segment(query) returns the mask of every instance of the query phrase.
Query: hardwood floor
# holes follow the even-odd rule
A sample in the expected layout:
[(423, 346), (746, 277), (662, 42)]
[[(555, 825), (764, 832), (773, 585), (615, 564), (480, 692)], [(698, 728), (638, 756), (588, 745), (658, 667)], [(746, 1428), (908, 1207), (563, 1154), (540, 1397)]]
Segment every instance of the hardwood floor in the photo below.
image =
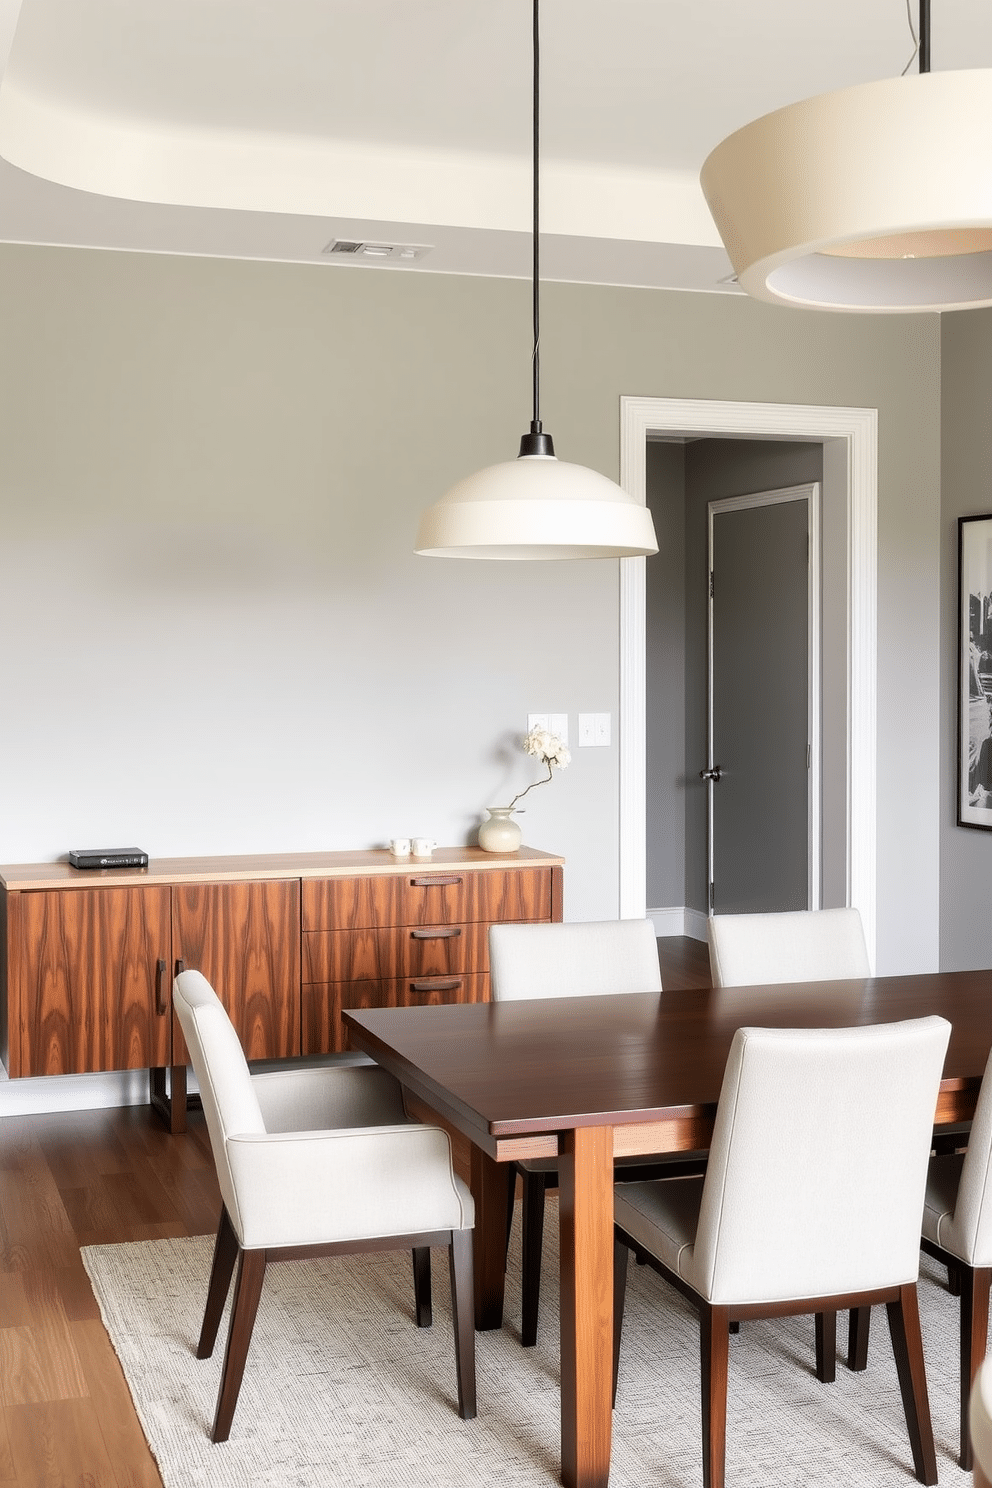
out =
[(0, 1484), (26, 1488), (160, 1488), (161, 1480), (132, 1406), (126, 1384), (106, 1334), (78, 1251), (82, 1245), (204, 1233), (215, 1230), (220, 1201), (202, 1113), (191, 1111), (189, 1135), (173, 1139), (147, 1106), (111, 1110), (9, 1118), (0, 1121)]
[[(146, 1443), (80, 1259), (80, 1246), (215, 1232), (220, 1201), (202, 1112), (190, 1110), (188, 1134), (172, 1138), (148, 1106), (0, 1119), (0, 1488), (161, 1488), (161, 1479)], [(663, 985), (670, 988), (710, 985), (706, 945), (683, 937), (659, 941)]]
[(704, 989), (711, 986), (708, 946), (706, 942), (682, 936), (678, 937), (663, 937), (658, 939), (659, 957), (663, 988), (675, 991), (691, 989)]

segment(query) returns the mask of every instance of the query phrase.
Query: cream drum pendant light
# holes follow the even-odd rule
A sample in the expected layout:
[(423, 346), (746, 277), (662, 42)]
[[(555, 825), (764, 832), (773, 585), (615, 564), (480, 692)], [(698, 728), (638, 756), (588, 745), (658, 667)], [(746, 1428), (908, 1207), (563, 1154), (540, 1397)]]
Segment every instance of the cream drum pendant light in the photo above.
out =
[(650, 511), (597, 471), (556, 459), (551, 436), (543, 432), (540, 416), (539, 388), (539, 0), (533, 0), (533, 415), (529, 433), (522, 435), (518, 458), (483, 469), (461, 481), (421, 516), (415, 547), (421, 555), (478, 559), (544, 560), (644, 556), (658, 552)]
[(992, 69), (929, 72), (929, 0), (920, 0), (919, 74), (860, 85), (815, 97), (765, 115), (725, 139), (704, 161), (701, 186), (742, 288), (761, 300), (807, 308), (875, 313), (953, 310), (992, 304)]

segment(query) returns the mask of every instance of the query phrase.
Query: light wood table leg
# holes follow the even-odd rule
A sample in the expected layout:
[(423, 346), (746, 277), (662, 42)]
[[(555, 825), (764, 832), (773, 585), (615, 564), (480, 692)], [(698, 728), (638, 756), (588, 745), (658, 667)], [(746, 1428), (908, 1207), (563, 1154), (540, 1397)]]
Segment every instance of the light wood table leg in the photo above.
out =
[(611, 1431), (613, 1284), (613, 1131), (607, 1127), (585, 1127), (563, 1134), (559, 1168), (561, 1254), (560, 1277), (561, 1311), (561, 1413), (562, 1481), (568, 1488), (607, 1488), (610, 1467)]
[(471, 1155), (471, 1187), (475, 1204), (474, 1254), (475, 1324), (478, 1331), (499, 1329), (502, 1325), (503, 1315), (506, 1261), (506, 1220), (508, 1201), (508, 1188), (513, 1169), (511, 1164), (497, 1162), (473, 1144)]

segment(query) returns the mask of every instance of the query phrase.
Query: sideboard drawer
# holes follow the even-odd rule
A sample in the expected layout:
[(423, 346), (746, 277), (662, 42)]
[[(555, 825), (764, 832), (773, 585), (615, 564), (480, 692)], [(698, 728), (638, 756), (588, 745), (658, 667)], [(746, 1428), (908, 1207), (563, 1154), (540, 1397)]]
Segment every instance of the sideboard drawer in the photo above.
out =
[(438, 1003), (482, 1002), (488, 999), (488, 974), (468, 973), (463, 975), (408, 978), (372, 979), (354, 982), (334, 982), (304, 986), (302, 996), (302, 1052), (306, 1055), (341, 1052), (350, 1047), (342, 1021), (342, 1011), (355, 1009), (404, 1007)]
[(343, 930), (303, 933), (303, 983), (314, 983), (452, 974), (467, 971), (488, 972), (488, 924), (439, 924), (381, 929)]
[(346, 878), (304, 880), (302, 886), (302, 927), (305, 932), (333, 929), (350, 930), (379, 926), (442, 925), (477, 922), (552, 920), (552, 869), (540, 868), (492, 872), (445, 870), (412, 864), (403, 874)]

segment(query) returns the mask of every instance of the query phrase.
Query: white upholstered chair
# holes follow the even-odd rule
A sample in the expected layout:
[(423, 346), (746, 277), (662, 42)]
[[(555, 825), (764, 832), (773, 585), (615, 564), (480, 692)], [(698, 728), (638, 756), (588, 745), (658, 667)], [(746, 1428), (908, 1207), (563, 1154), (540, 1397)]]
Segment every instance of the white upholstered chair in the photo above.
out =
[[(649, 919), (612, 921), (541, 924), (503, 924), (491, 926), (489, 936), (491, 994), (493, 1001), (662, 991), (656, 932)], [(537, 1334), (545, 1190), (557, 1184), (557, 1162), (553, 1159), (534, 1159), (514, 1164), (522, 1179), (522, 1345), (534, 1346)], [(705, 1154), (661, 1154), (654, 1156), (621, 1160), (624, 1170), (678, 1174), (701, 1172), (705, 1165)]]
[[(734, 1035), (723, 1081), (706, 1175), (701, 1179), (619, 1185), (615, 1188), (615, 1371), (618, 1364), (628, 1248), (646, 1260), (697, 1307), (700, 1317), (704, 1485), (723, 1488), (730, 1319), (817, 1313), (818, 1374), (833, 1378), (837, 1308), (885, 1301), (917, 1478), (928, 1485), (938, 1481), (927, 1394), (917, 1298), (919, 1235), (934, 1113), (950, 1028), (945, 1019), (933, 1018), (847, 1029), (741, 1029)], [(874, 1140), (863, 1142), (866, 1125)]]
[(212, 1434), (215, 1443), (229, 1438), (267, 1261), (381, 1249), (413, 1249), (419, 1324), (429, 1323), (429, 1246), (447, 1246), (450, 1260), (459, 1414), (468, 1420), (476, 1415), (472, 1253), (473, 1199), (452, 1168), (449, 1138), (442, 1129), (407, 1122), (399, 1084), (376, 1066), (294, 1069), (251, 1075), (234, 1027), (211, 986), (199, 972), (185, 971), (175, 979), (174, 1005), (198, 1080), (222, 1198), (222, 1207), (197, 1357), (211, 1356), (235, 1265), (237, 1269), (228, 1338)]
[[(990, 1288), (992, 1284), (992, 1055), (987, 1064), (966, 1151), (962, 1154), (934, 1154), (930, 1161), (922, 1223), (922, 1249), (947, 1267), (953, 1286), (960, 1296), (959, 1349), (960, 1375), (960, 1467), (969, 1471), (973, 1464), (969, 1424), (969, 1398), (974, 1380), (987, 1353)], [(860, 1312), (853, 1328), (849, 1365), (854, 1370), (863, 1369), (867, 1363), (869, 1313)]]
[(861, 919), (856, 908), (759, 914), (713, 915), (708, 922), (711, 977), (714, 987), (758, 985), (787, 982), (836, 980), (871, 976), (871, 971)]

